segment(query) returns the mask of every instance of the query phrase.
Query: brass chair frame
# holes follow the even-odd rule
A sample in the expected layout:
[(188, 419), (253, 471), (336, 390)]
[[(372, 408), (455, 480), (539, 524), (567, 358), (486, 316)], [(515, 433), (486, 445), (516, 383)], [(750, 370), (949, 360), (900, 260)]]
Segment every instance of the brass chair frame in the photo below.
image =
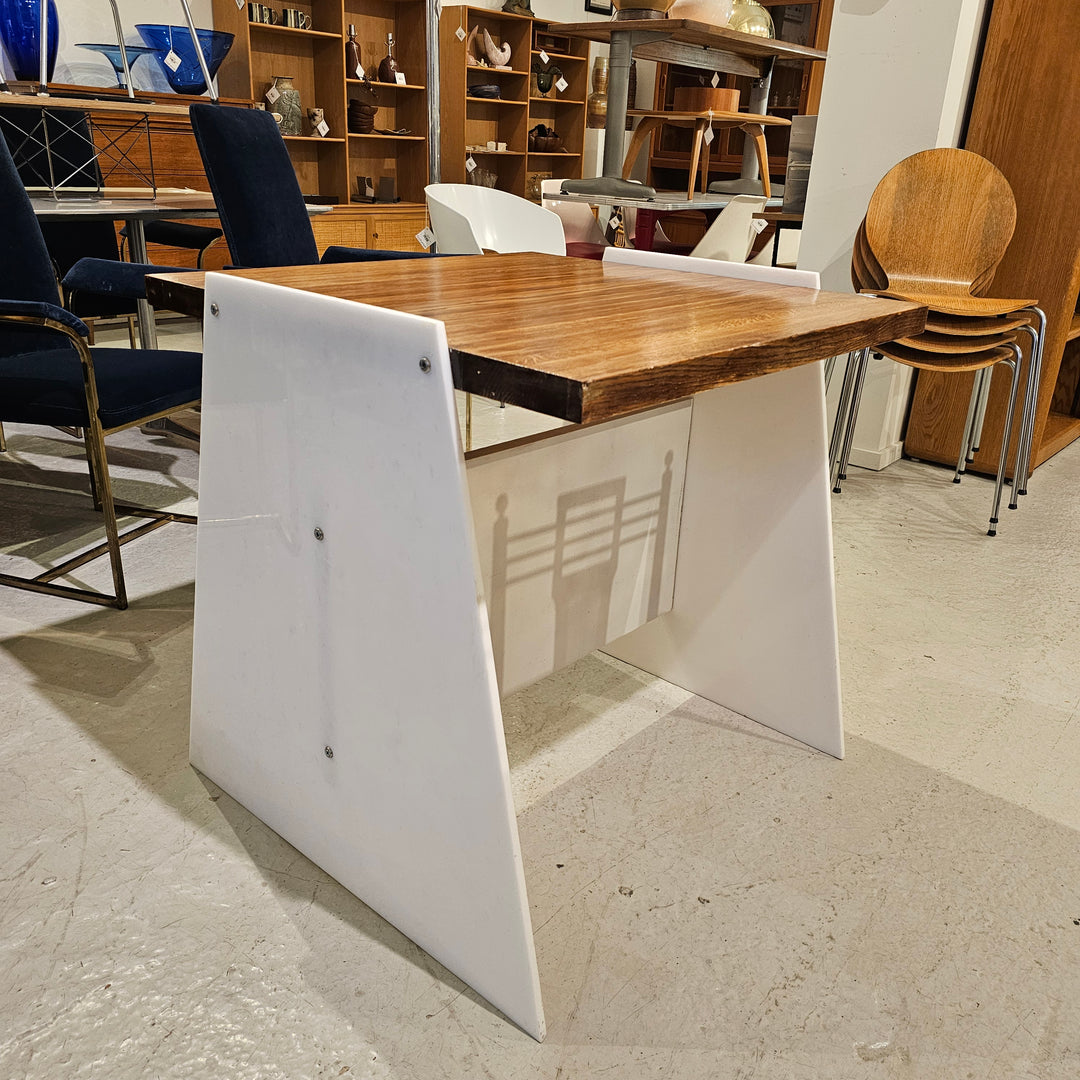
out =
[[(105, 436), (163, 417), (198, 404), (198, 399), (110, 428), (104, 428), (99, 417), (99, 402), (91, 350), (77, 332), (55, 320), (40, 316), (0, 315), (0, 325), (30, 326), (60, 333), (75, 345), (81, 364), (89, 421), (82, 434), (88, 462), (91, 495), (94, 507), (103, 512), (106, 540), (33, 577), (23, 577), (0, 572), (0, 585), (124, 610), (128, 605), (121, 556), (122, 546), (171, 522), (197, 524), (196, 516), (115, 503), (106, 457)], [(110, 560), (114, 590), (112, 594), (54, 583), (56, 579), (106, 554)], [(132, 516), (150, 519), (144, 523), (121, 533), (118, 526), (118, 516)]]

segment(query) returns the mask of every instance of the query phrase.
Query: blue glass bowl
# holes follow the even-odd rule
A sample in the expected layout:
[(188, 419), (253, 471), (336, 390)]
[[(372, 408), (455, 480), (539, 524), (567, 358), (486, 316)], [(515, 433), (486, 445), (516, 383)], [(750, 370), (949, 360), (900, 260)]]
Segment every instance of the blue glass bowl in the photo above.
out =
[[(40, 24), (41, 0), (0, 0), (0, 39), (6, 52), (16, 80), (37, 82), (40, 76)], [(59, 39), (57, 10), (55, 0), (48, 0), (47, 15), (47, 79), (51, 80), (53, 76)]]
[[(111, 64), (114, 70), (119, 88), (126, 88), (123, 79), (124, 66), (120, 48), (117, 43), (77, 43), (77, 47), (95, 51), (101, 53)], [(125, 44), (129, 67), (133, 68), (136, 61), (140, 56), (155, 54), (157, 50), (147, 46)]]
[[(146, 44), (155, 50), (155, 56), (171, 88), (179, 94), (197, 95), (206, 92), (207, 86), (198, 59), (190, 31), (186, 26), (172, 26), (161, 24), (136, 24), (136, 29)], [(215, 76), (233, 43), (234, 35), (222, 31), (203, 29), (196, 29), (211, 78)], [(181, 63), (174, 72), (164, 63), (171, 49), (180, 57)]]

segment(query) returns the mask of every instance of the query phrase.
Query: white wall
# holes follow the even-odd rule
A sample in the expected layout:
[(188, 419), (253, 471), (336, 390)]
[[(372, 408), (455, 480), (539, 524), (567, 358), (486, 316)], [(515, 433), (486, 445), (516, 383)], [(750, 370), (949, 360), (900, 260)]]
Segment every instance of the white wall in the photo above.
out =
[[(979, 30), (987, 0), (836, 0), (829, 46), (799, 260), (800, 268), (820, 270), (824, 288), (850, 292), (850, 256), (853, 239), (877, 182), (894, 164), (915, 152), (937, 146), (955, 145), (963, 119)], [(852, 460), (859, 465), (880, 469), (901, 456), (900, 433), (911, 382), (911, 370), (886, 360), (872, 364), (863, 399)], [(835, 396), (840, 379), (831, 387)]]
[[(60, 40), (54, 82), (95, 86), (116, 86), (116, 80), (112, 67), (101, 54), (78, 47), (78, 43), (116, 42), (115, 29), (108, 0), (57, 0)], [(181, 0), (117, 0), (127, 43), (143, 44), (135, 28), (135, 23), (168, 23), (184, 26), (185, 20)], [(133, 80), (137, 89), (170, 91), (154, 57), (145, 57), (133, 68)], [(213, 27), (212, 0), (188, 0), (197, 27)], [(5, 77), (12, 77), (5, 56), (3, 65)]]

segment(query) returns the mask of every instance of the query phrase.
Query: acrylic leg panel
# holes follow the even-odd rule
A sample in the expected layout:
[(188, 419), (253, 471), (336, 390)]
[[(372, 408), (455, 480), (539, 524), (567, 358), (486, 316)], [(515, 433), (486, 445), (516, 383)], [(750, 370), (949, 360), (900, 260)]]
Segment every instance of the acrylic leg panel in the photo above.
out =
[(700, 394), (694, 398), (672, 612), (609, 645), (604, 651), (835, 756), (843, 757), (843, 747), (822, 366), (818, 362)]
[(475, 548), (443, 326), (438, 322), (274, 286), (211, 274), (208, 278), (190, 760), (193, 764), (537, 1039), (543, 1037), (544, 1024), (486, 615), (475, 573)]

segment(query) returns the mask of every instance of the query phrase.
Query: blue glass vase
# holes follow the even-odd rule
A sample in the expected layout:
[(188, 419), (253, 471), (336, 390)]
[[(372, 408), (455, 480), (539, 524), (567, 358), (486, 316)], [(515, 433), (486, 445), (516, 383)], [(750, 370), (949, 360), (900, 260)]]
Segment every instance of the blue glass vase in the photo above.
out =
[[(38, 82), (40, 75), (40, 0), (0, 0), (0, 38), (16, 80)], [(52, 80), (54, 71), (58, 45), (58, 18), (55, 0), (48, 0), (47, 17), (47, 37), (48, 43), (47, 66), (47, 79)]]

